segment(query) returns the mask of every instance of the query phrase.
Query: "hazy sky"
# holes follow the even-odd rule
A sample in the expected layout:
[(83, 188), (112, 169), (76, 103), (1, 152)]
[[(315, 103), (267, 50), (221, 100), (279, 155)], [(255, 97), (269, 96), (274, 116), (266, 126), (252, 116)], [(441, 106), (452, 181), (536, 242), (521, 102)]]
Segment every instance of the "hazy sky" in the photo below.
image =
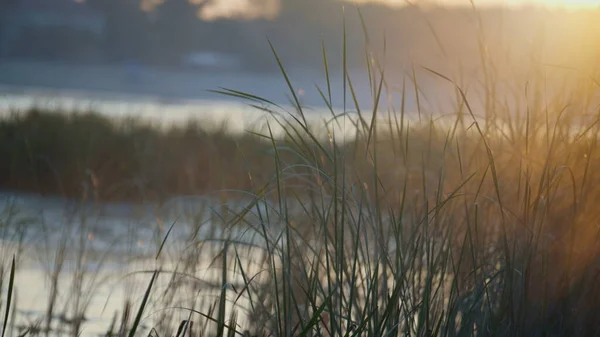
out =
[[(552, 7), (579, 8), (591, 8), (600, 6), (600, 0), (474, 0), (476, 6), (509, 6), (516, 7), (524, 5), (542, 5)], [(470, 5), (470, 0), (409, 0), (412, 4), (427, 3), (431, 3), (441, 5)], [(377, 2), (381, 3), (401, 6), (406, 4), (408, 0), (345, 0), (347, 1), (356, 3)]]
[(247, 19), (268, 18), (272, 18), (277, 15), (279, 8), (279, 0), (192, 0), (192, 2), (199, 3), (205, 3), (205, 6), (202, 6), (198, 14), (203, 19), (208, 20), (226, 17), (243, 17)]
[[(198, 15), (203, 19), (208, 20), (223, 18), (244, 18), (248, 19), (263, 18), (272, 18), (277, 15), (279, 8), (279, 0), (190, 0), (191, 2), (205, 5), (200, 7)], [(498, 6), (519, 7), (525, 5), (541, 5), (554, 8), (559, 7), (570, 9), (592, 8), (600, 6), (600, 0), (474, 0), (476, 6), (480, 7), (493, 6)], [(408, 1), (414, 4), (434, 4), (448, 6), (470, 6), (470, 0), (343, 0), (339, 0), (354, 3), (362, 3), (375, 2), (397, 6), (401, 6), (406, 5)], [(148, 0), (149, 2), (156, 1), (161, 2), (165, 0)]]
[[(582, 8), (600, 7), (600, 0), (473, 0), (477, 6), (493, 6), (502, 5), (507, 6), (538, 5), (542, 5), (551, 7)], [(444, 5), (470, 5), (470, 0), (409, 0), (412, 4), (426, 3), (430, 3)], [(408, 0), (345, 0), (349, 2), (359, 3), (376, 2), (401, 6), (406, 4)]]

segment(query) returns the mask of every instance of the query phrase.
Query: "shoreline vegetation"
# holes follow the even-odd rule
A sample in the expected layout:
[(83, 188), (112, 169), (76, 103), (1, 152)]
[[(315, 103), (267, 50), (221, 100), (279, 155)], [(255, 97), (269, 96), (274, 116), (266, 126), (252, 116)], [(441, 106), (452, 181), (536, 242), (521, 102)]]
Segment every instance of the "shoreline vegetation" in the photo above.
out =
[[(13, 112), (0, 120), (0, 154), (5, 159), (0, 164), (0, 190), (38, 194), (42, 196), (61, 197), (103, 203), (125, 202), (134, 203), (161, 203), (170, 198), (220, 193), (225, 190), (240, 191), (252, 191), (269, 182), (276, 173), (269, 153), (271, 142), (256, 131), (240, 133), (229, 131), (226, 120), (221, 124), (190, 119), (188, 123), (178, 123), (168, 127), (156, 125), (151, 121), (133, 118), (111, 118), (92, 111), (65, 111), (52, 109), (32, 108), (23, 112)], [(282, 153), (282, 157), (290, 164), (297, 164), (293, 155)], [(282, 146), (289, 146), (294, 140), (283, 138), (278, 140)], [(355, 148), (360, 145), (350, 141), (345, 147)], [(307, 135), (305, 141), (311, 141)]]
[[(411, 124), (403, 104), (410, 93), (401, 87), (399, 105), (391, 109), (389, 123), (380, 123), (373, 112), (361, 111), (350, 76), (345, 75), (343, 92), (350, 110), (357, 110), (356, 138), (343, 144), (329, 128), (344, 116), (312, 130), (275, 46), (270, 46), (296, 109), (280, 124), (285, 136), (277, 139), (269, 123), (262, 132), (230, 136), (221, 127), (207, 131), (195, 123), (161, 133), (134, 120), (116, 124), (95, 114), (65, 115), (35, 110), (0, 121), (0, 186), (102, 200), (162, 200), (175, 191), (179, 194), (237, 191), (251, 198), (241, 210), (205, 210), (212, 216), (207, 223), (198, 213), (175, 221), (154, 234), (156, 251), (139, 272), (145, 283), (130, 284), (122, 315), (116, 315), (106, 336), (140, 336), (142, 323), (151, 327), (150, 336), (217, 336), (335, 337), (597, 336), (600, 332), (600, 212), (597, 204), (600, 199), (600, 111), (595, 104), (600, 90), (595, 64), (590, 64), (578, 85), (569, 84), (555, 96), (547, 91), (546, 67), (533, 56), (512, 73), (496, 72), (484, 33), (476, 30), (481, 56), (483, 114), (475, 114), (461, 82), (433, 69), (426, 70), (434, 77), (454, 85), (457, 99), (450, 125), (424, 116), (422, 124)], [(84, 281), (95, 276), (86, 273), (88, 234), (81, 229), (79, 241), (63, 238), (49, 269), (50, 293), (41, 325), (47, 337), (56, 326), (51, 319), (57, 310), (57, 291), (67, 249), (76, 248), (73, 288), (89, 297), (72, 296), (69, 317), (82, 317), (95, 290)], [(383, 66), (371, 59), (367, 44), (365, 52), (375, 113), (388, 87)], [(7, 260), (14, 253), (6, 249), (0, 284), (10, 284), (2, 304), (9, 302), (15, 265)], [(13, 216), (0, 213), (1, 235), (18, 234), (21, 227)], [(227, 92), (268, 112), (277, 105), (251, 94)], [(515, 103), (508, 103), (503, 90), (506, 78), (514, 82)], [(179, 242), (169, 238), (172, 228), (189, 229), (190, 235)], [(72, 336), (80, 336), (85, 322), (65, 323)], [(325, 105), (331, 106), (331, 87), (320, 88)], [(325, 77), (330, 84), (327, 51), (322, 48)], [(7, 304), (5, 318), (14, 309)], [(206, 224), (219, 230), (204, 231)]]
[(116, 121), (94, 113), (66, 113), (33, 109), (27, 112), (15, 114), (0, 121), (0, 151), (5, 157), (0, 166), (0, 188), (6, 189), (103, 202), (156, 202), (170, 196), (204, 193), (225, 188), (250, 189), (251, 185), (247, 168), (259, 175), (255, 167), (261, 160), (249, 161), (243, 157), (243, 152), (255, 151), (265, 146), (251, 135), (229, 135), (224, 127), (208, 131), (197, 124), (188, 124), (182, 127), (175, 126), (165, 132), (142, 121), (130, 119)]

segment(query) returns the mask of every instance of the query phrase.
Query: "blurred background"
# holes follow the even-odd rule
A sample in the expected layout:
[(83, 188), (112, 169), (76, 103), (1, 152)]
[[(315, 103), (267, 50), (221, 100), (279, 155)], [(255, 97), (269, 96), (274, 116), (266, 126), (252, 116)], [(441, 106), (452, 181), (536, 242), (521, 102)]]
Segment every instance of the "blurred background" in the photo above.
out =
[[(598, 2), (591, 0), (516, 1), (500, 0), (442, 0), (436, 1), (372, 0), (352, 1), (330, 0), (3, 0), (0, 4), (0, 84), (4, 93), (51, 91), (54, 95), (70, 91), (123, 100), (127, 95), (155, 100), (160, 104), (172, 104), (187, 100), (224, 98), (205, 91), (224, 86), (261, 95), (279, 101), (286, 102), (287, 92), (267, 40), (271, 41), (302, 95), (304, 103), (314, 106), (325, 106), (314, 85), (324, 85), (322, 42), (326, 47), (335, 88), (341, 87), (344, 16), (347, 24), (347, 67), (355, 76), (357, 93), (362, 98), (369, 98), (366, 74), (366, 49), (380, 60), (385, 56), (387, 78), (399, 87), (415, 66), (419, 75), (422, 65), (451, 76), (460, 73), (464, 80), (481, 78), (481, 39), (485, 38), (487, 55), (494, 58), (495, 71), (501, 74), (527, 65), (522, 61), (535, 58), (535, 62), (589, 69), (597, 66), (599, 45)], [(421, 87), (433, 91), (439, 80), (420, 75)], [(359, 15), (360, 10), (369, 35), (367, 40)], [(339, 97), (332, 102), (337, 106), (344, 105)], [(5, 94), (3, 108), (8, 104)], [(477, 16), (471, 6), (477, 6)]]
[[(292, 275), (313, 275), (303, 281), (310, 294), (295, 290), (306, 313), (329, 294), (337, 296), (328, 279), (332, 275), (354, 289), (358, 297), (326, 309), (338, 318), (355, 308), (384, 310), (376, 318), (354, 317), (347, 329), (368, 321), (368, 336), (380, 336), (384, 325), (403, 333), (386, 315), (400, 317), (399, 300), (388, 297), (388, 290), (405, 297), (401, 306), (415, 316), (419, 302), (418, 324), (407, 319), (406, 336), (433, 336), (421, 315), (440, 323), (449, 336), (471, 336), (495, 327), (499, 336), (535, 336), (541, 325), (573, 337), (598, 330), (597, 264), (598, 259), (597, 158), (600, 93), (600, 0), (347, 0), (0, 0), (0, 287), (4, 296), (13, 253), (19, 259), (11, 332), (20, 336), (60, 334), (75, 336), (126, 336), (154, 268), (167, 268), (139, 331), (173, 337), (178, 323), (190, 316), (187, 310), (169, 311), (173, 306), (214, 310), (219, 295), (242, 306), (256, 299), (263, 307), (243, 310), (245, 323), (257, 335), (289, 318), (273, 308), (280, 286), (295, 287), (269, 273), (250, 287), (245, 270), (252, 279), (280, 261)], [(467, 265), (463, 295), (452, 293), (460, 271), (447, 272), (449, 260), (472, 251), (472, 272)], [(506, 219), (514, 232), (515, 267), (505, 264), (499, 232)], [(355, 115), (361, 110), (360, 122), (339, 127), (355, 139), (316, 119)], [(274, 108), (276, 102), (279, 113), (299, 118), (287, 124), (279, 120), (265, 129), (264, 117)], [(283, 231), (300, 241), (299, 250), (283, 258)], [(224, 87), (265, 98), (246, 100), (210, 91)], [(493, 280), (492, 293), (506, 297), (481, 300), (479, 280)], [(484, 224), (483, 240), (465, 243), (472, 222)], [(470, 117), (457, 89), (442, 77), (455, 81), (469, 98)], [(319, 270), (321, 256), (335, 256), (335, 266)], [(389, 282), (362, 287), (378, 277), (380, 263)], [(543, 308), (525, 295), (542, 291), (545, 284)], [(373, 133), (374, 111), (389, 121)], [(436, 278), (444, 294), (430, 300), (427, 290), (435, 287)], [(409, 271), (386, 264), (409, 257)], [(346, 279), (347, 263), (353, 260), (359, 271)], [(315, 336), (344, 335), (346, 322), (332, 332)], [(315, 261), (305, 262), (310, 245), (315, 245)], [(552, 279), (545, 273), (547, 260), (557, 271)], [(364, 254), (376, 247), (389, 259)], [(575, 280), (570, 294), (561, 280)], [(505, 298), (519, 303), (505, 310)], [(285, 70), (294, 88), (289, 88), (281, 69)], [(327, 233), (342, 231), (330, 243)], [(482, 128), (472, 128), (475, 115)], [(220, 329), (224, 314), (218, 310)], [(504, 269), (507, 277), (495, 278)]]

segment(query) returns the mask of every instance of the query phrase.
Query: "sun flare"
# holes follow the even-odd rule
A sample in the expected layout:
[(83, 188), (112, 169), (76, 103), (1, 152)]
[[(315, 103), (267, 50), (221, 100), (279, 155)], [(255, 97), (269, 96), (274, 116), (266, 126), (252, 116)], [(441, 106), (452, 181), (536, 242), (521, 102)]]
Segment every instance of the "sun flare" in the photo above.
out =
[(600, 0), (534, 0), (522, 1), (513, 0), (507, 1), (514, 5), (527, 4), (531, 3), (537, 5), (541, 5), (551, 7), (578, 8), (596, 8), (600, 6)]
[[(578, 9), (587, 9), (600, 8), (600, 0), (474, 0), (475, 6), (495, 6), (518, 7), (536, 5), (551, 8)], [(347, 1), (357, 3), (379, 3), (391, 5), (403, 6), (408, 4), (423, 5), (431, 4), (435, 5), (464, 6), (470, 6), (471, 4), (470, 0), (345, 0)]]

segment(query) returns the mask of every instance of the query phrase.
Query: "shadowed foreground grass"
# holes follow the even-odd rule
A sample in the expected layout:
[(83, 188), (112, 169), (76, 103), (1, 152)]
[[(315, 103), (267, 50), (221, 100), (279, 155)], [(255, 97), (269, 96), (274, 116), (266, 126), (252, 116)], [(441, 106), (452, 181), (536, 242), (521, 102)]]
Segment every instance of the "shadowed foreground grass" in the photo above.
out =
[[(191, 236), (182, 249), (177, 272), (154, 272), (144, 299), (156, 297), (153, 286), (158, 274), (167, 273), (170, 279), (160, 299), (171, 300), (177, 293), (193, 298), (202, 290), (212, 287), (217, 295), (180, 309), (198, 329), (188, 329), (190, 335), (215, 336), (252, 334), (279, 336), (593, 336), (600, 334), (600, 209), (600, 159), (597, 147), (600, 115), (588, 104), (600, 88), (593, 83), (584, 90), (576, 86), (562, 98), (543, 97), (544, 78), (532, 73), (522, 85), (531, 90), (516, 108), (503, 105), (492, 71), (486, 76), (483, 113), (473, 112), (462, 88), (457, 86), (457, 104), (452, 123), (441, 123), (433, 119), (411, 126), (402, 106), (390, 111), (387, 123), (362, 110), (358, 118), (356, 140), (341, 145), (333, 132), (329, 138), (317, 137), (305, 122), (302, 107), (298, 104), (290, 119), (281, 122), (287, 135), (284, 140), (274, 138), (269, 124), (264, 134), (238, 137), (191, 128), (162, 134), (147, 128), (114, 126), (92, 114), (70, 119), (33, 112), (3, 123), (1, 137), (13, 143), (2, 142), (2, 157), (12, 159), (2, 166), (5, 187), (58, 190), (51, 182), (60, 181), (71, 194), (78, 190), (75, 178), (90, 169), (104, 181), (164, 182), (166, 191), (198, 193), (208, 189), (233, 188), (248, 203), (240, 210), (222, 210), (214, 225), (224, 229), (218, 237)], [(382, 68), (372, 69), (374, 102), (388, 89)], [(211, 285), (204, 282), (199, 261), (207, 257), (218, 281)], [(164, 315), (153, 320), (159, 337), (176, 334)], [(127, 321), (119, 334), (134, 333), (147, 303), (142, 301), (135, 320)], [(276, 105), (240, 92), (237, 96), (276, 111)], [(197, 154), (195, 167), (184, 164), (190, 154)], [(323, 88), (324, 102), (329, 105), (328, 88)], [(446, 75), (429, 72), (446, 82)], [(148, 186), (133, 184), (143, 193)], [(178, 307), (170, 302), (164, 307)]]

